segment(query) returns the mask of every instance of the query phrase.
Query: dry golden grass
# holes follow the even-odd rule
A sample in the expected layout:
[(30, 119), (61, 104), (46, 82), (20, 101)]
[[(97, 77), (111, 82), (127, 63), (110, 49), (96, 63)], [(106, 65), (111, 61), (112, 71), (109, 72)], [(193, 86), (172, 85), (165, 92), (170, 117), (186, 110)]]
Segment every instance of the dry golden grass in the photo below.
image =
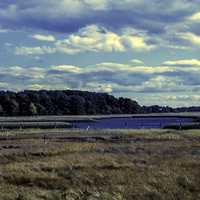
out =
[[(109, 137), (104, 141), (87, 141), (83, 142), (53, 139), (49, 140), (45, 144), (42, 139), (10, 140), (0, 142), (0, 199), (5, 200), (77, 200), (156, 200), (200, 200), (200, 136), (199, 131), (187, 131), (183, 132), (164, 130), (165, 131), (154, 130), (142, 132), (142, 130), (138, 131), (130, 131), (115, 130), (116, 132), (112, 131), (108, 131)], [(79, 133), (82, 135), (87, 135), (92, 136), (98, 133)], [(98, 134), (106, 134), (106, 130)], [(18, 146), (18, 149), (12, 149), (13, 147)], [(113, 140), (109, 138), (117, 138), (117, 140)]]

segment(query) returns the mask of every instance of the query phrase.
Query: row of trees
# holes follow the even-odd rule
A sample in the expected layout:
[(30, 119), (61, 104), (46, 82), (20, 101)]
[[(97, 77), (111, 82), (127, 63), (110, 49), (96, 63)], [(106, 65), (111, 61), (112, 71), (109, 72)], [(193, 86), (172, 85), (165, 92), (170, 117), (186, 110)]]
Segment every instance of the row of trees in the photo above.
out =
[(49, 91), (45, 90), (37, 91), (26, 90), (28, 91), (18, 92), (0, 91), (0, 116), (19, 116), (42, 115), (86, 115), (109, 114), (127, 114), (150, 113), (158, 113), (181, 112), (189, 112), (200, 111), (200, 107), (178, 108), (175, 109), (167, 106), (165, 107), (155, 105), (153, 106), (140, 106), (137, 102), (127, 98), (115, 98), (114, 96), (103, 93), (98, 93), (82, 91), (74, 91), (70, 90), (60, 91)]
[(73, 91), (69, 90), (63, 91), (48, 91), (44, 90), (38, 91), (29, 91), (25, 91), (16, 93), (7, 91), (8, 92), (2, 91), (0, 93), (0, 116), (16, 116), (39, 115), (82, 115), (89, 114), (87, 115), (104, 114), (127, 114), (140, 113), (142, 109), (137, 102), (127, 98), (116, 98), (112, 96), (105, 93), (98, 93), (78, 91)]

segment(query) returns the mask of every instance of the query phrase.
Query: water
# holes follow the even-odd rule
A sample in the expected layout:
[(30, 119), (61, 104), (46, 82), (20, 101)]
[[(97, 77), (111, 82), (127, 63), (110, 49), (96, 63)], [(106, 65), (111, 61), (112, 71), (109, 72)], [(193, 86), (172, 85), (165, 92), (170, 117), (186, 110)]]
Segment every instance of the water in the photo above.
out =
[(87, 129), (140, 129), (145, 128), (143, 129), (154, 128), (162, 128), (167, 125), (177, 123), (182, 124), (191, 122), (194, 120), (191, 118), (171, 117), (139, 117), (135, 118), (129, 117), (131, 118), (110, 118), (98, 120), (94, 122), (75, 122), (73, 125), (74, 128)]

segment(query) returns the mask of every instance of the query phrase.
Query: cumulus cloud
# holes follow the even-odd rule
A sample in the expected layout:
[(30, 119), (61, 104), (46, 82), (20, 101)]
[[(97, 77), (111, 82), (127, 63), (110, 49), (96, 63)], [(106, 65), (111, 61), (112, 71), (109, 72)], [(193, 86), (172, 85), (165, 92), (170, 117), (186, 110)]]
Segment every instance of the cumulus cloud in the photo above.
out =
[[(55, 65), (47, 67), (26, 67), (21, 66), (1, 67), (0, 76), (1, 81), (0, 84), (0, 88), (17, 90), (22, 89), (32, 89), (36, 90), (43, 89), (78, 89), (91, 91), (108, 92), (116, 95), (123, 94), (138, 94), (135, 96), (140, 96), (147, 98), (142, 100), (142, 102), (148, 102), (148, 97), (154, 94), (154, 97), (159, 96), (162, 92), (163, 96), (158, 97), (163, 99), (163, 102), (167, 102), (167, 94), (172, 93), (168, 97), (179, 95), (183, 93), (187, 94), (189, 92), (194, 94), (200, 91), (200, 87), (199, 76), (200, 76), (199, 63), (197, 59), (192, 60), (165, 61), (167, 65), (159, 66), (135, 65), (135, 63), (112, 63), (110, 62), (84, 66), (68, 65)], [(183, 64), (192, 64), (192, 71), (185, 67), (181, 68), (179, 65)], [(181, 100), (174, 97), (168, 100), (168, 102), (180, 102)], [(194, 98), (190, 100), (196, 103), (198, 98)]]
[[(4, 30), (8, 29), (17, 30), (25, 30), (30, 31), (34, 30), (41, 33), (43, 29), (52, 35), (38, 34), (32, 34), (33, 39), (49, 42), (52, 42), (50, 46), (42, 45), (39, 47), (34, 47), (23, 45), (17, 47), (17, 53), (26, 55), (33, 54), (48, 54), (59, 53), (72, 55), (84, 52), (126, 52), (131, 50), (143, 52), (144, 51), (149, 51), (158, 47), (168, 48), (179, 51), (188, 50), (193, 45), (199, 46), (200, 42), (200, 30), (198, 24), (194, 23), (198, 20), (200, 5), (197, 1), (181, 0), (168, 0), (167, 5), (165, 1), (152, 1), (149, 7), (149, 0), (136, 0), (132, 1), (126, 0), (121, 1), (107, 0), (85, 0), (81, 1), (77, 0), (61, 0), (58, 2), (52, 0), (46, 1), (32, 0), (28, 3), (18, 0), (13, 3), (7, 0), (0, 4), (0, 26)], [(66, 34), (66, 38), (57, 40), (54, 36), (58, 31)], [(133, 29), (126, 32), (125, 29)]]
[(68, 32), (72, 32), (76, 31), (80, 28), (90, 24), (102, 24), (108, 27), (114, 27), (112, 28), (131, 26), (147, 30), (152, 33), (164, 32), (165, 24), (176, 23), (193, 14), (200, 7), (198, 1), (180, 0), (168, 0), (167, 5), (165, 1), (151, 1), (151, 6), (149, 6), (149, 0), (125, 0), (121, 1), (111, 0), (62, 0), (58, 1), (52, 0), (31, 0), (27, 2), (20, 0), (13, 1), (5, 0), (0, 3), (0, 24), (5, 27), (20, 28), (44, 29), (49, 31)]
[[(128, 93), (134, 93), (146, 95), (154, 93), (156, 94), (173, 92), (177, 93), (189, 91), (194, 92), (200, 91), (200, 83), (199, 79), (200, 73), (199, 67), (200, 63), (199, 59), (167, 61), (159, 66), (137, 65), (133, 62), (123, 63), (118, 63), (106, 62), (93, 65), (81, 66), (63, 64), (65, 65), (55, 65), (47, 67), (26, 67), (21, 66), (1, 67), (0, 75), (1, 83), (4, 83), (1, 88), (13, 89), (17, 90), (22, 89), (77, 89), (93, 91), (98, 91), (109, 92), (117, 94)], [(189, 65), (192, 67), (179, 67), (184, 65)]]
[(164, 65), (173, 66), (183, 66), (187, 67), (192, 66), (200, 66), (200, 60), (196, 59), (185, 59), (183, 60), (178, 60), (170, 61), (166, 61), (163, 63)]
[(44, 78), (45, 74), (45, 70), (43, 68), (35, 67), (27, 68), (19, 66), (13, 66), (9, 67), (5, 67), (3, 68), (1, 67), (0, 75), (1, 77), (5, 76), (5, 80), (7, 75), (8, 76), (13, 77), (14, 81), (13, 79), (14, 82), (16, 76), (16, 78), (19, 77), (26, 77), (26, 79), (40, 79)]
[(200, 99), (200, 95), (170, 95), (172, 96), (167, 96), (166, 99), (171, 100), (175, 100), (178, 101), (176, 100), (181, 101), (199, 101)]
[(51, 66), (47, 68), (29, 67), (28, 68), (24, 67), (16, 66), (7, 68), (3, 68), (0, 73), (0, 76), (5, 77), (10, 80), (15, 81), (16, 79), (21, 80), (21, 78), (28, 83), (25, 85), (49, 85), (53, 87), (57, 85), (62, 86), (66, 84), (73, 89), (80, 89), (79, 87), (87, 89), (94, 83), (94, 86), (98, 84), (103, 86), (107, 85), (107, 90), (114, 91), (120, 88), (127, 89), (132, 87), (131, 91), (140, 92), (149, 90), (153, 91), (153, 88), (160, 91), (162, 89), (166, 91), (166, 88), (175, 88), (175, 84), (181, 81), (178, 78), (165, 75), (165, 73), (175, 71), (176, 69), (168, 67), (150, 66), (137, 66), (125, 64), (115, 63), (101, 63), (95, 65), (87, 66), (83, 67), (70, 65), (61, 65)]
[(61, 72), (69, 72), (76, 73), (80, 73), (84, 70), (81, 68), (76, 66), (68, 65), (59, 65), (57, 66), (53, 66), (49, 68), (52, 70), (53, 70)]
[(37, 40), (42, 41), (54, 42), (56, 40), (54, 36), (52, 35), (46, 35), (36, 34), (31, 36), (32, 38)]
[[(95, 91), (105, 91), (117, 94), (121, 93), (136, 94), (143, 98), (146, 94), (152, 102), (154, 97), (161, 98), (165, 93), (200, 92), (200, 59), (186, 59), (197, 56), (195, 52), (200, 46), (200, 31), (199, 27), (200, 17), (199, 11), (200, 7), (198, 0), (169, 0), (165, 1), (157, 0), (149, 2), (149, 0), (125, 0), (121, 1), (111, 0), (33, 0), (26, 1), (20, 0), (13, 1), (9, 0), (0, 1), (0, 29), (2, 44), (0, 55), (2, 62), (6, 67), (0, 67), (0, 88), (17, 89), (79, 89)], [(84, 63), (90, 62), (98, 64), (89, 65)], [(168, 60), (159, 64), (159, 61), (164, 59)], [(39, 65), (45, 67), (30, 67)], [(130, 62), (130, 55), (134, 58)], [(16, 55), (12, 54), (14, 50)]]
[(60, 41), (57, 42), (56, 45), (59, 49), (61, 47), (69, 49), (79, 49), (82, 51), (97, 51), (95, 52), (101, 51), (110, 52), (114, 51), (121, 52), (128, 50), (126, 49), (141, 50), (150, 50), (154, 48), (155, 46), (147, 43), (149, 42), (144, 37), (140, 35), (127, 34), (125, 33), (119, 34), (106, 30), (105, 28), (94, 25), (91, 25), (79, 30), (78, 34), (71, 34), (66, 40)]
[(8, 88), (9, 86), (9, 84), (5, 82), (0, 82), (0, 89), (3, 90)]
[(104, 63), (96, 64), (94, 69), (97, 70), (101, 70), (116, 71), (125, 71), (135, 73), (141, 73), (150, 74), (157, 73), (172, 72), (175, 70), (169, 67), (163, 66), (137, 66), (126, 64), (115, 63), (111, 63), (107, 62), (109, 63)]
[(15, 52), (16, 55), (35, 55), (50, 54), (56, 53), (56, 49), (54, 48), (52, 48), (47, 46), (43, 46), (39, 47), (41, 46), (31, 47), (22, 46), (20, 47), (16, 47)]
[(137, 65), (143, 65), (145, 63), (141, 60), (137, 59), (133, 59), (129, 61), (131, 63)]
[(39, 84), (35, 83), (37, 84), (32, 84), (28, 85), (27, 89), (34, 90), (39, 90), (46, 89), (50, 89), (50, 86), (49, 85)]
[(158, 91), (163, 93), (168, 91), (169, 92), (176, 91), (180, 90), (180, 83), (182, 83), (182, 80), (180, 78), (176, 77), (170, 77), (162, 75), (158, 75), (158, 76), (153, 77), (149, 80), (143, 83), (142, 88), (143, 86), (143, 91), (150, 92), (158, 92)]
[(56, 45), (59, 50), (60, 47), (68, 49), (77, 49), (81, 51), (97, 51), (95, 52), (102, 51), (110, 52), (115, 51), (124, 51), (125, 49), (121, 41), (121, 36), (120, 36), (113, 32), (110, 32), (103, 28), (95, 25), (91, 25), (79, 30), (78, 34), (73, 34), (69, 35), (67, 39), (61, 41), (57, 41)]
[(200, 36), (195, 34), (196, 33), (186, 32), (184, 33), (178, 33), (177, 35), (181, 38), (188, 41), (194, 45), (198, 45), (199, 47), (200, 43)]
[[(71, 55), (83, 52), (124, 52), (129, 50), (142, 51), (148, 51), (155, 48), (157, 46), (152, 44), (148, 43), (148, 38), (145, 38), (145, 36), (134, 33), (129, 33), (123, 32), (120, 34), (113, 32), (109, 31), (102, 27), (95, 25), (90, 25), (79, 30), (78, 33), (68, 35), (66, 39), (60, 40), (55, 41), (53, 46), (29, 47), (24, 46), (16, 48), (16, 54), (19, 55), (42, 54), (62, 53)], [(55, 39), (53, 36), (35, 35), (31, 37), (35, 39), (46, 41), (54, 41)]]
[(198, 12), (189, 17), (189, 20), (196, 22), (200, 22), (200, 12)]
[(101, 92), (112, 93), (114, 89), (116, 84), (110, 83), (95, 82), (97, 81), (93, 82), (87, 82), (85, 85), (85, 89), (91, 91)]

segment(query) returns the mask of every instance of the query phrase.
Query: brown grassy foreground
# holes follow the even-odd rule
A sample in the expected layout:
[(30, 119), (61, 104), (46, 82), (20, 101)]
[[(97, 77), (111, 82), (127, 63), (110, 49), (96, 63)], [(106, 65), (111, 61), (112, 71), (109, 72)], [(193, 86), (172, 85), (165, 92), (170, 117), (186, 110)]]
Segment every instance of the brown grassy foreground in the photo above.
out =
[(32, 130), (31, 133), (2, 132), (0, 139), (0, 199), (5, 200), (94, 200), (189, 200), (196, 200), (200, 199), (200, 131), (180, 131), (158, 130), (140, 130), (136, 131), (116, 130), (111, 131), (107, 130), (85, 132), (81, 131), (57, 131), (46, 134), (45, 141), (42, 133), (38, 130)]

